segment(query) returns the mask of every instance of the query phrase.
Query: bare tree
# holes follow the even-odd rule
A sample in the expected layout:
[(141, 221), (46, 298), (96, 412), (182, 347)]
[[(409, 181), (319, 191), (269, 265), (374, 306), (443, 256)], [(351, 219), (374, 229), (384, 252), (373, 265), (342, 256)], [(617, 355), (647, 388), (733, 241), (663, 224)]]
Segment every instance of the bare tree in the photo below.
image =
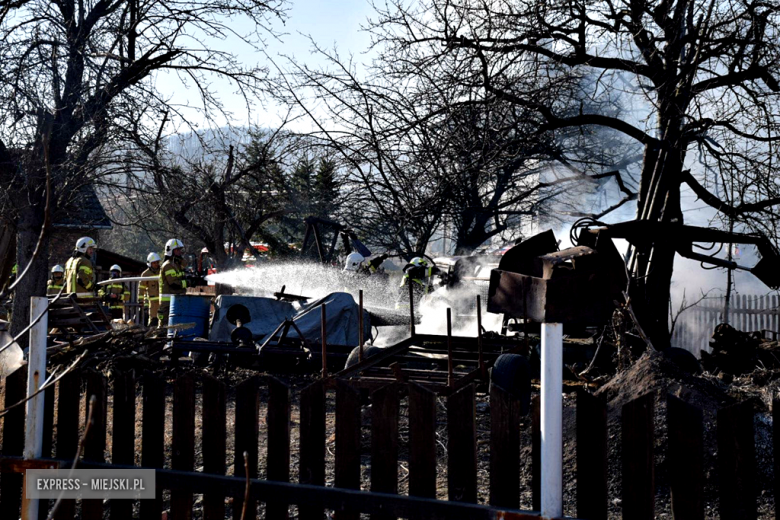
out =
[[(19, 268), (29, 263), (43, 224), (46, 179), (44, 153), (48, 154), (54, 191), (51, 201), (54, 218), (81, 186), (90, 184), (104, 163), (116, 159), (110, 155), (122, 147), (123, 129), (136, 125), (135, 114), (146, 113), (144, 124), (152, 124), (168, 112), (177, 124), (187, 124), (192, 113), (158, 90), (154, 80), (160, 73), (180, 80), (201, 95), (200, 119), (226, 113), (209, 86), (208, 76), (217, 75), (229, 79), (248, 102), (264, 89), (264, 68), (242, 66), (231, 52), (217, 50), (218, 39), (237, 38), (257, 49), (262, 49), (261, 32), (267, 31), (271, 18), (284, 18), (283, 0), (205, 0), (198, 2), (118, 0), (79, 1), (71, 0), (28, 0), (4, 5), (0, 12), (0, 54), (4, 57), (0, 64), (0, 177), (11, 201), (3, 207), (3, 220), (16, 226)], [(43, 252), (32, 266), (30, 274), (17, 289), (13, 328), (18, 331), (28, 312), (29, 296), (45, 294), (48, 241), (44, 234)], [(252, 34), (237, 35), (230, 20), (239, 18), (247, 19), (254, 28)]]
[[(463, 62), (459, 81), (489, 97), (515, 104), (537, 114), (540, 132), (600, 128), (625, 135), (645, 148), (637, 194), (637, 218), (650, 221), (683, 222), (680, 194), (686, 184), (702, 201), (746, 226), (770, 232), (775, 239), (776, 207), (780, 202), (774, 148), (779, 139), (780, 7), (776, 2), (741, 0), (573, 0), (501, 0), (482, 2), (426, 0), (410, 7), (399, 1), (381, 9), (373, 28), (377, 40), (398, 49), (413, 49), (431, 65), (455, 58)], [(649, 252), (634, 252), (631, 262), (634, 301), (646, 328), (657, 345), (668, 344), (667, 310), (675, 250), (669, 243), (656, 243)], [(571, 75), (594, 79), (580, 85), (580, 91), (557, 89), (552, 101), (541, 91)], [(599, 103), (585, 102), (573, 112), (570, 94)], [(733, 179), (738, 187), (732, 198), (727, 188)], [(633, 111), (614, 110), (619, 105), (635, 107)]]

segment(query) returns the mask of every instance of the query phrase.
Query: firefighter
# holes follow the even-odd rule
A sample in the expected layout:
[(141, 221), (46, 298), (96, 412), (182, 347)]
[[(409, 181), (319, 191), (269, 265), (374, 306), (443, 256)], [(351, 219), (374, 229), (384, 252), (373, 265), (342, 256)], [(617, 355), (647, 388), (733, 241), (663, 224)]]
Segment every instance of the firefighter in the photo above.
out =
[[(130, 292), (128, 287), (122, 282), (115, 282), (103, 285), (99, 292), (99, 296), (109, 308), (113, 319), (123, 319), (124, 315), (124, 302), (130, 301)], [(110, 279), (113, 280), (121, 277), (121, 267), (115, 264), (110, 267)]]
[(184, 244), (178, 239), (169, 239), (165, 246), (165, 258), (159, 274), (159, 278), (160, 304), (158, 314), (159, 326), (164, 327), (168, 325), (168, 316), (170, 308), (171, 297), (175, 294), (186, 294), (187, 282), (185, 278), (185, 273), (186, 261), (183, 256), (184, 252)]
[[(424, 257), (414, 257), (403, 269), (404, 275), (400, 287), (402, 288), (407, 287), (407, 284), (412, 284), (415, 306), (417, 309), (423, 296), (429, 293), (432, 285), (432, 277), (439, 272), (438, 268), (432, 266)], [(396, 304), (396, 309), (404, 308), (408, 309), (408, 291), (402, 290), (399, 294), (398, 300)]]
[(363, 266), (363, 262), (365, 261), (365, 257), (359, 253), (353, 252), (347, 256), (345, 266), (343, 271), (348, 272), (359, 272)]
[(94, 296), (95, 278), (94, 270), (91, 258), (97, 246), (94, 240), (89, 237), (81, 237), (76, 243), (76, 247), (72, 255), (68, 260), (65, 267), (65, 277), (66, 287), (65, 292), (70, 293), (75, 293), (77, 297), (88, 298)]
[(64, 279), (64, 274), (65, 270), (62, 266), (58, 264), (53, 267), (51, 271), (52, 275), (51, 279), (47, 283), (47, 296), (55, 296), (59, 294), (65, 284)]
[(155, 252), (151, 252), (147, 257), (147, 264), (148, 268), (142, 274), (143, 277), (157, 277), (156, 281), (140, 281), (138, 288), (138, 302), (143, 301), (148, 313), (148, 327), (154, 327), (158, 325), (158, 312), (160, 305), (160, 299), (159, 280), (161, 257)]

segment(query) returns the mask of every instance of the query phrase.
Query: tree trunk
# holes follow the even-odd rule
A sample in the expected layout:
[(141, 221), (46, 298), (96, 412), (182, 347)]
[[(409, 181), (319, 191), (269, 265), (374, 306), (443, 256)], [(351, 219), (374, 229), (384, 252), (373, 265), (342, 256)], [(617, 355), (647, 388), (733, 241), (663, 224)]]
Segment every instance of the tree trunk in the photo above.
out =
[[(46, 285), (48, 274), (49, 238), (47, 233), (44, 238), (39, 255), (13, 293), (13, 311), (11, 323), (11, 334), (16, 335), (29, 324), (30, 316), (30, 296), (46, 296)], [(17, 225), (17, 248), (18, 276), (20, 276), (32, 257), (39, 237), (44, 220), (44, 213), (42, 205), (31, 205), (21, 210)], [(26, 347), (28, 343), (27, 334), (18, 340), (21, 347)]]

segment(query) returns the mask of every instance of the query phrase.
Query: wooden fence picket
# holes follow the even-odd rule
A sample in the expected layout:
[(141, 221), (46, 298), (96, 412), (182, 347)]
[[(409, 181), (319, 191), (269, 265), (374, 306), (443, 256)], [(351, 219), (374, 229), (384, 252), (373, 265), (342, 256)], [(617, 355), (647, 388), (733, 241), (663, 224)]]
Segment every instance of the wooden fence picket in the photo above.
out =
[[(145, 372), (143, 376), (142, 444), (141, 463), (144, 468), (162, 468), (164, 463), (165, 445), (164, 447), (165, 432), (166, 386), (165, 381), (157, 375), (151, 372)], [(155, 499), (140, 500), (140, 518), (161, 519), (163, 502), (160, 488), (158, 488)]]
[[(397, 494), (398, 490), (399, 394), (399, 386), (394, 383), (380, 388), (371, 393), (371, 490), (377, 492)], [(392, 516), (380, 515), (371, 515), (372, 520), (388, 520), (393, 518)]]
[[(256, 479), (258, 470), (259, 407), (259, 391), (257, 378), (253, 377), (241, 383), (236, 388), (235, 425), (235, 453), (234, 476), (246, 477), (247, 471), (245, 467), (244, 452), (247, 452), (248, 476)], [(234, 520), (242, 520), (242, 510), (244, 506), (244, 494), (234, 497), (233, 504), (233, 514)], [(246, 505), (246, 520), (254, 520), (257, 515), (257, 507), (255, 498), (250, 497)]]
[[(136, 411), (135, 407), (136, 387), (134, 373), (131, 371), (114, 373), (112, 421), (112, 464), (134, 465), (135, 447), (135, 423)], [(110, 520), (126, 520), (132, 518), (133, 504), (132, 500), (113, 500), (110, 505)]]
[[(195, 454), (195, 380), (191, 374), (185, 374), (176, 379), (174, 383), (171, 461), (171, 468), (175, 470), (193, 471)], [(193, 511), (193, 493), (188, 490), (171, 490), (171, 520), (191, 520)]]
[(490, 418), (491, 422), (490, 441), (490, 505), (517, 509), (519, 505), (520, 493), (520, 428), (521, 408), (519, 399), (497, 385), (492, 385), (490, 391)]
[(577, 394), (576, 407), (576, 437), (577, 441), (576, 456), (577, 464), (576, 468), (577, 480), (577, 517), (584, 520), (597, 520), (606, 519), (608, 511), (607, 462), (607, 409), (605, 400), (595, 396), (581, 389)]
[(675, 519), (704, 520), (704, 483), (703, 460), (704, 451), (703, 436), (703, 417), (702, 410), (668, 394), (667, 400), (669, 451), (668, 458), (670, 469), (672, 511)]
[[(361, 412), (360, 393), (347, 382), (338, 380), (336, 390), (335, 457), (334, 486), (349, 489), (360, 489), (361, 427)], [(338, 511), (335, 516), (340, 520), (356, 520), (360, 515), (352, 511)]]
[(473, 385), (469, 385), (450, 395), (447, 400), (448, 460), (448, 492), (450, 501), (477, 503), (477, 459), (476, 436), (476, 400), (475, 389)]
[(436, 492), (436, 395), (428, 389), (414, 383), (409, 383), (409, 424), (411, 425), (409, 433), (409, 495), (427, 498), (436, 498)]
[[(268, 441), (267, 460), (267, 479), (272, 481), (289, 482), (290, 472), (290, 391), (289, 386), (274, 378), (269, 377), (269, 396), (267, 408), (267, 437)], [(280, 502), (266, 503), (266, 520), (284, 520), (288, 518), (288, 505)]]
[(650, 393), (626, 403), (622, 408), (622, 456), (623, 518), (627, 520), (651, 520), (655, 519), (654, 512), (655, 489), (654, 480), (654, 395)]
[[(204, 376), (202, 380), (203, 385), (202, 430), (202, 445), (209, 448), (203, 450), (203, 469), (204, 473), (224, 475), (226, 471), (226, 384), (210, 376)], [(203, 502), (203, 512), (204, 520), (225, 520), (225, 496), (217, 491), (208, 493), (204, 493)]]
[(748, 401), (725, 407), (717, 412), (718, 469), (720, 482), (720, 517), (724, 520), (751, 520), (757, 518), (757, 511), (755, 473), (756, 469), (754, 427), (753, 422), (754, 411), (752, 402)]
[[(104, 462), (106, 442), (107, 383), (105, 376), (101, 373), (91, 370), (85, 373), (86, 385), (86, 394), (87, 410), (91, 401), (91, 396), (95, 396), (94, 407), (92, 414), (92, 424), (85, 439), (84, 448), (84, 460), (92, 462)], [(83, 520), (103, 520), (103, 501), (99, 499), (90, 499), (81, 501), (82, 515)]]
[[(299, 483), (324, 486), (325, 482), (326, 422), (326, 396), (325, 387), (322, 381), (317, 381), (302, 389), (300, 395), (300, 417), (299, 450), (300, 461), (299, 474)], [(300, 520), (321, 520), (324, 515), (324, 509), (301, 505), (298, 509)]]

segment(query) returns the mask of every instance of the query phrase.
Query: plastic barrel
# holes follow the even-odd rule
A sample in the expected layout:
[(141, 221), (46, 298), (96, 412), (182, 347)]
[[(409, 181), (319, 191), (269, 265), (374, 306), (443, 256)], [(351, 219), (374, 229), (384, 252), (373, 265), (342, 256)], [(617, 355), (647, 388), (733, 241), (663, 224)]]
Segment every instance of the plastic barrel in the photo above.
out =
[(205, 296), (187, 295), (172, 295), (168, 322), (168, 326), (191, 323), (195, 323), (195, 327), (179, 330), (168, 330), (168, 336), (170, 337), (174, 335), (181, 336), (183, 340), (192, 340), (197, 337), (206, 337), (211, 303), (210, 297)]

